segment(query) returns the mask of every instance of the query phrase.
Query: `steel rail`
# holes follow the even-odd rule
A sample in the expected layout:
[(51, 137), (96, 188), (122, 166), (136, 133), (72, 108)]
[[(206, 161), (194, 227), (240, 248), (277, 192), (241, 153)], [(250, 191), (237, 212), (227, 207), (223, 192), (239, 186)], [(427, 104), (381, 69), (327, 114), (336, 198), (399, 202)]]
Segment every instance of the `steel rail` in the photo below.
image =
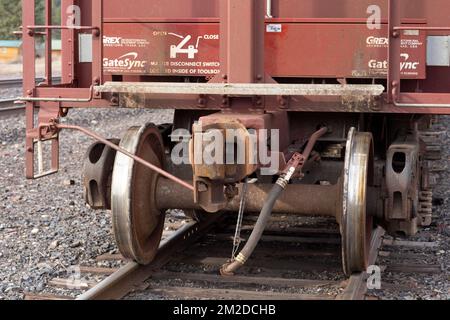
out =
[[(365, 272), (361, 272), (363, 273), (358, 273), (351, 276), (345, 289), (344, 292), (337, 296), (335, 300), (364, 300), (368, 288), (366, 281), (369, 275)], [(372, 233), (371, 245), (368, 264), (370, 266), (375, 264), (377, 259), (379, 250), (382, 244), (385, 233), (385, 229), (379, 227)]]
[(5, 100), (0, 100), (0, 117), (4, 117), (23, 113), (25, 110), (25, 105), (17, 104), (15, 104), (16, 99), (3, 99)]
[(12, 98), (13, 99), (1, 99), (0, 102), (0, 110), (5, 109), (9, 107), (11, 107), (15, 104), (14, 103), (16, 100)]
[[(220, 215), (213, 215), (208, 219), (201, 222), (194, 222), (187, 224), (161, 243), (158, 253), (154, 261), (150, 264), (145, 266), (130, 262), (91, 289), (77, 297), (76, 300), (118, 300), (123, 298), (135, 289), (139, 285), (149, 279), (163, 267), (170, 262), (177, 252), (185, 250), (190, 246), (197, 241), (199, 237), (207, 232), (219, 221), (224, 217)], [(353, 275), (349, 280), (344, 292), (336, 297), (336, 300), (364, 300), (367, 289), (365, 282), (367, 278), (367, 274), (362, 273)], [(385, 232), (380, 226), (374, 232), (372, 236), (371, 249), (369, 260), (369, 264), (374, 264), (377, 258), (379, 249), (382, 243)]]
[(138, 264), (134, 262), (129, 263), (101, 282), (96, 286), (76, 298), (76, 300), (117, 300), (123, 298), (135, 288), (135, 286), (149, 279), (153, 273), (167, 264), (176, 253), (184, 250), (198, 239), (202, 235), (209, 231), (223, 216), (219, 214), (212, 215), (207, 219), (200, 222), (192, 222), (184, 226), (167, 239), (161, 242), (158, 252), (153, 262), (146, 266)]
[[(4, 89), (5, 88), (11, 88), (22, 87), (23, 85), (23, 79), (21, 78), (12, 78), (10, 79), (6, 79), (0, 80), (0, 88)], [(61, 82), (61, 77), (53, 77), (52, 81), (57, 84), (57, 83)], [(36, 84), (38, 84), (45, 81), (47, 79), (43, 78), (39, 77), (40, 78), (36, 78)]]

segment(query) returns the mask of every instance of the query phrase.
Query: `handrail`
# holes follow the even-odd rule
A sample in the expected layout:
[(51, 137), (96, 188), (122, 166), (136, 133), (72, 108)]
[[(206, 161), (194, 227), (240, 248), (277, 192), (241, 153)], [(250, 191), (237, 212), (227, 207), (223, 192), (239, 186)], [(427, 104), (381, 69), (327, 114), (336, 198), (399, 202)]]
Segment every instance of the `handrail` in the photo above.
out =
[(96, 26), (84, 26), (58, 25), (29, 25), (31, 26), (26, 26), (26, 29), (29, 29), (30, 31), (43, 29), (48, 30), (75, 30), (86, 31), (90, 30), (95, 31), (94, 35), (96, 36), (100, 35), (100, 28)]
[(450, 27), (433, 27), (415, 26), (396, 26), (398, 27), (394, 27), (393, 30), (413, 30), (433, 31), (450, 31)]
[(421, 108), (450, 108), (450, 104), (438, 104), (428, 103), (430, 104), (424, 103), (413, 104), (409, 103), (402, 103), (398, 101), (399, 97), (399, 96), (394, 88), (392, 93), (393, 101), (394, 106), (399, 107)]
[(87, 103), (92, 101), (94, 96), (94, 86), (92, 85), (89, 89), (89, 97), (87, 98), (61, 98), (41, 97), (20, 97), (16, 99), (17, 101), (30, 102), (67, 102), (72, 103), (70, 102), (77, 103)]
[(401, 103), (394, 100), (393, 102), (394, 106), (399, 107), (408, 108), (406, 107), (413, 108), (450, 108), (450, 104), (417, 104)]
[(273, 18), (272, 11), (272, 0), (267, 0), (266, 3), (266, 18)]

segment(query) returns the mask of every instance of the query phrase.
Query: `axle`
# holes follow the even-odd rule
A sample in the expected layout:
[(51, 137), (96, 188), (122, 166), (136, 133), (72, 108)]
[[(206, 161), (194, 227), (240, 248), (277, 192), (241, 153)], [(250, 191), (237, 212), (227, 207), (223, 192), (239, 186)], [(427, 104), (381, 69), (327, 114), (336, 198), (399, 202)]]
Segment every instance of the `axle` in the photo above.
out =
[[(329, 216), (338, 218), (341, 199), (341, 184), (329, 186), (289, 184), (286, 189), (277, 202), (274, 207), (273, 212), (278, 213), (293, 214), (315, 216)], [(157, 207), (161, 210), (177, 209), (192, 210), (202, 210), (200, 206), (194, 202), (194, 198), (192, 192), (178, 184), (164, 178), (160, 178), (156, 190), (156, 195)], [(273, 185), (269, 184), (249, 184), (246, 194), (246, 212), (260, 212), (265, 200)], [(225, 211), (236, 212), (239, 210), (239, 197), (235, 197), (228, 204)], [(238, 186), (239, 195), (243, 188), (242, 184)]]

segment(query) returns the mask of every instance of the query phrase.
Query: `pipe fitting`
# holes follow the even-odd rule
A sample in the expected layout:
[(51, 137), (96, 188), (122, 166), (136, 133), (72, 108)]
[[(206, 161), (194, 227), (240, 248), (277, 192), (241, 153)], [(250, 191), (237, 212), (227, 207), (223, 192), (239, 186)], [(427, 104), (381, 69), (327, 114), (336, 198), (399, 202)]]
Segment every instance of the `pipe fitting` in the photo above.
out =
[(235, 260), (243, 265), (247, 262), (247, 257), (241, 253), (239, 253), (237, 257), (236, 256)]
[(290, 179), (289, 180), (285, 179), (287, 178), (281, 177), (277, 180), (276, 184), (278, 185), (284, 190), (286, 189)]

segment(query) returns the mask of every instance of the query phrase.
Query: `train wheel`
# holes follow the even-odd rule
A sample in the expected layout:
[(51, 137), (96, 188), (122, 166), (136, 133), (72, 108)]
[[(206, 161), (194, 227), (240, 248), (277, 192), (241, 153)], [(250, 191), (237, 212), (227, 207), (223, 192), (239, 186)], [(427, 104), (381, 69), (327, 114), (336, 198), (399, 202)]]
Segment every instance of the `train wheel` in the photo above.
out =
[[(100, 142), (96, 142), (90, 146), (84, 158), (83, 173), (84, 197), (86, 203), (93, 209), (111, 209), (111, 181), (114, 162), (115, 161), (116, 151)], [(119, 146), (120, 140), (116, 139), (110, 139), (109, 141)]]
[(367, 271), (373, 221), (372, 217), (368, 214), (367, 205), (367, 198), (368, 186), (372, 183), (373, 175), (373, 141), (371, 133), (359, 133), (353, 127), (350, 131), (347, 143), (344, 176), (343, 201), (343, 212), (341, 225), (343, 266), (345, 274), (349, 276), (353, 273)]
[[(165, 218), (165, 213), (158, 210), (155, 206), (155, 190), (158, 178), (158, 174), (119, 152), (116, 157), (113, 172), (111, 196), (113, 225), (116, 241), (123, 256), (140, 264), (148, 264), (154, 259), (161, 240)], [(131, 127), (121, 141), (120, 146), (130, 152), (159, 167), (163, 167), (164, 148), (161, 136), (156, 126), (151, 124), (141, 127)]]

